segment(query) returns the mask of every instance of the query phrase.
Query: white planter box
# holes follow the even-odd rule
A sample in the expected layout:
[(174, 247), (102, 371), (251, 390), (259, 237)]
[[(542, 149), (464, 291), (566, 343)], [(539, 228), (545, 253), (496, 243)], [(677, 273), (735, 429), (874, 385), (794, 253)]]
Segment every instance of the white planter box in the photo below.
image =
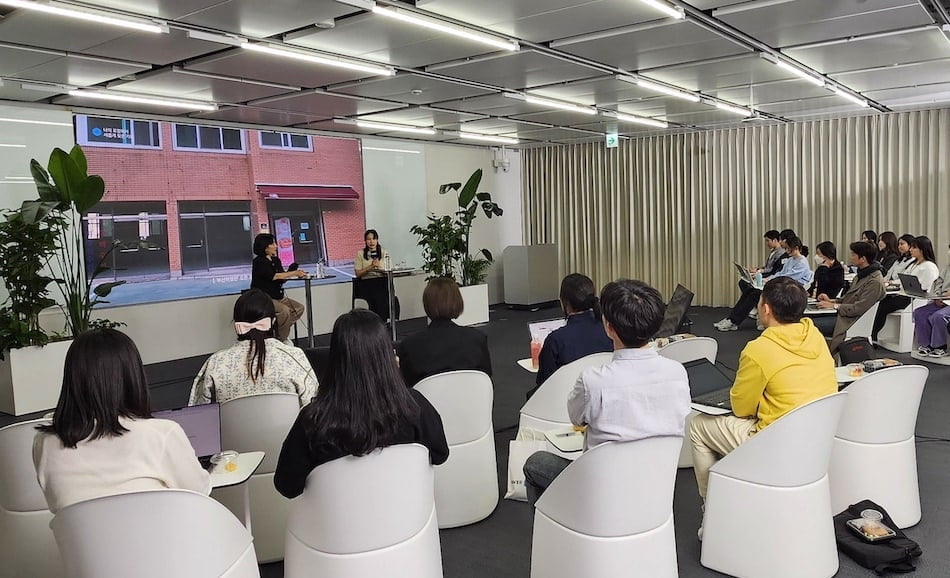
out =
[(464, 311), (462, 315), (455, 320), (456, 324), (466, 326), (489, 322), (489, 309), (488, 286), (486, 283), (481, 285), (461, 287), (460, 288), (464, 304)]
[(0, 363), (0, 412), (18, 416), (24, 414), (53, 409), (57, 404), (62, 384), (65, 357), (72, 340), (67, 340), (50, 343), (43, 347), (31, 347), (16, 349), (4, 352), (5, 359)]

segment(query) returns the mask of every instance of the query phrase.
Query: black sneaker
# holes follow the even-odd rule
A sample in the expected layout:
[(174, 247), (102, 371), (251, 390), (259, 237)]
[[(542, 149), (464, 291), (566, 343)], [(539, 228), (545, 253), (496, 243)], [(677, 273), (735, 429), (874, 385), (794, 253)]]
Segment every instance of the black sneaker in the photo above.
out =
[(926, 346), (919, 346), (917, 351), (918, 355), (923, 356), (930, 356), (932, 351), (930, 347)]

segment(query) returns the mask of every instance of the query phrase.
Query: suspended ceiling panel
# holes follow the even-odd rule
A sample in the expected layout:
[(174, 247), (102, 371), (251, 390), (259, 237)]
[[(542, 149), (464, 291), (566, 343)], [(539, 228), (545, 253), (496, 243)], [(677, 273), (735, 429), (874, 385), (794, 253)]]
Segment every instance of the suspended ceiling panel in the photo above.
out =
[(937, 28), (927, 30), (859, 40), (829, 46), (825, 45), (810, 48), (788, 49), (785, 53), (818, 71), (824, 73), (841, 72), (879, 66), (894, 65), (946, 58), (950, 57), (950, 42)]
[(937, 83), (905, 88), (896, 88), (877, 91), (872, 91), (865, 93), (868, 97), (886, 104), (893, 103), (898, 104), (903, 103), (925, 101), (938, 101), (943, 102), (950, 101), (950, 82)]
[[(47, 91), (21, 88), (21, 83), (17, 82), (5, 82), (0, 87), (0, 100), (7, 100), (33, 102), (44, 100), (50, 97), (51, 93)], [(4, 151), (3, 154), (5, 155), (10, 151)]]
[(490, 95), (439, 103), (441, 108), (498, 116), (510, 116), (520, 114), (528, 114), (532, 112), (537, 112), (542, 109), (536, 105), (531, 104), (516, 99), (505, 97), (501, 94)]
[(155, 115), (168, 116), (169, 113), (184, 117), (195, 111), (178, 109), (170, 109), (166, 107), (147, 104), (143, 104), (122, 102), (109, 102), (107, 108), (103, 106), (103, 101), (78, 96), (66, 95), (53, 98), (52, 101), (55, 104), (92, 109), (96, 108), (105, 109), (107, 115), (112, 111), (124, 111)]
[[(705, 110), (675, 114), (669, 114), (665, 117), (668, 121), (682, 124), (699, 125), (711, 123), (738, 122), (742, 117), (733, 113), (707, 106)], [(842, 99), (836, 98), (836, 102)]]
[(216, 55), (187, 62), (184, 66), (187, 69), (207, 72), (241, 78), (251, 77), (263, 81), (310, 88), (319, 87), (366, 77), (367, 73), (295, 60), (261, 53), (250, 52), (240, 48), (236, 48)]
[(159, 34), (141, 33), (129, 34), (113, 40), (85, 48), (82, 52), (93, 55), (106, 56), (122, 55), (122, 58), (159, 65), (163, 65), (184, 60), (220, 50), (224, 48), (219, 44), (189, 38), (186, 33), (179, 30), (171, 29), (168, 34)]
[(769, 104), (764, 105), (759, 108), (763, 111), (778, 115), (789, 116), (804, 114), (830, 114), (857, 110), (862, 108), (829, 93), (829, 95), (816, 98), (805, 99)]
[(16, 10), (0, 19), (0, 40), (11, 43), (80, 53), (83, 49), (128, 35), (130, 30), (114, 27), (104, 27), (97, 23), (53, 16), (26, 10)]
[(393, 77), (373, 77), (354, 82), (339, 84), (330, 87), (331, 91), (371, 98), (379, 98), (395, 100), (418, 105), (482, 95), (491, 93), (491, 91), (455, 82), (446, 81), (416, 74), (406, 73), (400, 73)]
[(22, 71), (17, 74), (18, 78), (79, 86), (89, 86), (106, 82), (110, 80), (148, 70), (149, 66), (145, 64), (127, 63), (97, 58), (71, 56), (56, 59)]
[(329, 20), (351, 13), (358, 12), (357, 8), (329, 0), (228, 0), (214, 5), (181, 18), (186, 23), (262, 38), (280, 34), (322, 21)]
[(372, 113), (407, 106), (403, 104), (366, 100), (322, 92), (303, 92), (301, 93), (290, 93), (286, 95), (266, 98), (251, 102), (250, 104), (264, 106), (274, 109), (327, 117), (339, 117)]
[(23, 47), (17, 47), (0, 43), (0, 75), (9, 76), (18, 76), (20, 72), (27, 70), (63, 57), (61, 54), (50, 51), (39, 49), (34, 49)]
[(577, 112), (556, 110), (544, 110), (528, 114), (511, 116), (516, 120), (561, 126), (570, 126), (587, 122), (596, 117), (596, 115), (588, 115)]
[(121, 91), (216, 102), (231, 103), (240, 103), (288, 92), (288, 88), (283, 88), (243, 82), (238, 79), (231, 80), (206, 76), (202, 73), (195, 73), (175, 68), (162, 70), (152, 73), (142, 75), (131, 81), (119, 81), (109, 85)]
[(715, 14), (718, 18), (773, 47), (783, 47), (863, 35), (933, 23), (916, 0), (787, 0), (773, 4), (761, 4), (749, 3), (756, 8), (721, 15)]
[(596, 79), (577, 81), (532, 89), (531, 94), (580, 104), (605, 106), (625, 100), (639, 99), (650, 96), (655, 96), (656, 92), (648, 92), (628, 82), (617, 80), (613, 75)]
[(490, 118), (463, 123), (460, 130), (500, 135), (503, 134), (514, 134), (536, 130), (550, 127), (540, 126), (534, 123), (514, 121), (509, 119), (497, 118)]
[(664, 15), (636, 1), (624, 0), (573, 1), (569, 0), (490, 0), (475, 2), (468, 0), (417, 0), (416, 5), (421, 8), (460, 20), (484, 26), (498, 32), (537, 42), (542, 42), (652, 20), (662, 19)]
[(704, 61), (650, 70), (643, 75), (646, 77), (668, 83), (693, 91), (710, 91), (723, 88), (735, 87), (787, 79), (796, 79), (795, 75), (761, 58), (756, 54), (744, 54), (740, 56), (728, 57), (713, 61)]
[(725, 100), (745, 105), (752, 105), (757, 107), (764, 103), (778, 102), (793, 99), (814, 98), (828, 95), (828, 90), (810, 83), (793, 79), (783, 81), (779, 81), (727, 89), (708, 91), (714, 95)]
[(171, 20), (176, 20), (219, 4), (226, 3), (221, 0), (90, 0), (86, 4), (119, 10), (130, 13), (134, 13)]
[(443, 65), (428, 68), (429, 71), (477, 82), (514, 89), (520, 89), (600, 75), (596, 70), (531, 50), (522, 50), (514, 53), (499, 53), (496, 57), (479, 59), (450, 65)]
[(562, 50), (583, 57), (606, 63), (624, 70), (633, 71), (737, 54), (749, 53), (750, 51), (726, 39), (690, 22), (674, 21), (675, 23), (635, 32), (558, 46)]
[(564, 128), (550, 128), (546, 129), (542, 129), (526, 131), (520, 131), (516, 134), (504, 135), (514, 137), (538, 140), (556, 141), (566, 139), (571, 139), (586, 138), (590, 137), (597, 138), (603, 135), (592, 134), (591, 131), (584, 131), (576, 129)]
[(333, 52), (401, 66), (418, 67), (444, 61), (470, 57), (498, 50), (488, 46), (373, 14), (363, 14), (338, 20), (333, 29), (311, 28), (292, 35), (285, 40), (290, 43), (320, 50)]
[(260, 107), (241, 106), (224, 109), (218, 111), (197, 113), (191, 116), (197, 119), (202, 118), (224, 121), (276, 126), (292, 126), (324, 119), (329, 117), (322, 115), (308, 115), (277, 110)]
[(879, 68), (835, 74), (831, 77), (860, 92), (903, 87), (912, 87), (933, 82), (936, 79), (945, 79), (950, 77), (950, 58), (940, 60)]
[(360, 119), (382, 122), (424, 126), (434, 126), (440, 128), (452, 128), (456, 129), (459, 125), (468, 121), (483, 118), (479, 115), (465, 113), (431, 109), (422, 107), (411, 107), (413, 108), (400, 109), (365, 115), (360, 116)]

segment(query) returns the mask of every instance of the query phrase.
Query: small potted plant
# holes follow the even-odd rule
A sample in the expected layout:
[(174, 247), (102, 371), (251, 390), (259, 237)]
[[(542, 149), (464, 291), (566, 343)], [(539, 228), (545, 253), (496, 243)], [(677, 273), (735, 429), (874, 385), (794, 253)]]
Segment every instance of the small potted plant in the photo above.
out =
[(422, 248), (424, 261), (423, 268), (430, 275), (426, 278), (449, 277), (457, 281), (460, 286), (465, 304), (465, 312), (456, 322), (463, 325), (488, 322), (488, 289), (485, 280), (493, 259), (491, 252), (483, 248), (472, 253), (470, 244), (472, 227), (480, 212), (490, 219), (494, 216), (502, 216), (504, 212), (488, 192), (477, 192), (484, 172), (477, 168), (464, 184), (457, 182), (444, 184), (439, 187), (439, 194), (457, 193), (457, 210), (454, 215), (430, 215), (426, 226), (413, 226), (410, 231), (418, 237), (418, 245)]

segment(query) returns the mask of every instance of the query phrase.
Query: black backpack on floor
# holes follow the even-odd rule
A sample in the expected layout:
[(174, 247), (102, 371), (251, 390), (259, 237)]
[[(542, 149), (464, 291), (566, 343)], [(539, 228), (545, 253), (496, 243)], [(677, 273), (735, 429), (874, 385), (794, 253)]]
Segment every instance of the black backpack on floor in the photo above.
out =
[[(865, 500), (848, 507), (846, 511), (834, 516), (834, 528), (838, 548), (857, 563), (872, 570), (878, 575), (882, 575), (886, 572), (904, 573), (913, 572), (916, 568), (912, 561), (923, 553), (915, 541), (909, 539), (894, 523), (884, 508), (869, 500)], [(882, 522), (895, 531), (897, 535), (889, 540), (877, 542), (867, 542), (847, 526), (848, 520), (861, 518), (861, 512), (866, 509), (875, 509), (883, 514)]]

